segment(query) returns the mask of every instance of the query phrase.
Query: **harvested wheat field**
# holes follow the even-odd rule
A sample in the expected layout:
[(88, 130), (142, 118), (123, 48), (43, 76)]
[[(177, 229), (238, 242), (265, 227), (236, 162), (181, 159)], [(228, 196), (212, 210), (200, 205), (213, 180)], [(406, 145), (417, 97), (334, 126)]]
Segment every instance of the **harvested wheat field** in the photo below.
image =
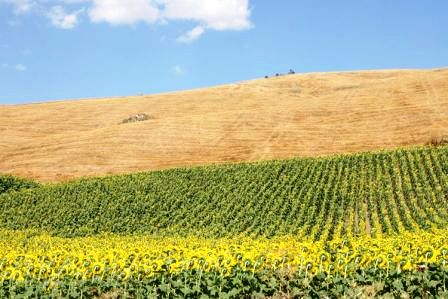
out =
[(84, 176), (100, 175), (214, 163), (285, 158), (297, 156), (311, 156), (363, 151), (402, 146), (427, 144), (448, 136), (448, 69), (430, 70), (399, 70), (301, 74), (262, 79), (202, 89), (154, 95), (5, 106), (0, 106), (0, 172), (47, 181), (57, 181)]

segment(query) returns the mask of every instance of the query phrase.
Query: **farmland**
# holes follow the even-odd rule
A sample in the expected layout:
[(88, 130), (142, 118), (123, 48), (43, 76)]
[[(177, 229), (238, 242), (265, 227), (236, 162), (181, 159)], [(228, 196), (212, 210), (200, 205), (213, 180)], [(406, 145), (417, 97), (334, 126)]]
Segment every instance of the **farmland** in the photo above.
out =
[[(448, 69), (428, 70), (390, 70), (300, 74), (241, 82), (209, 88), (161, 94), (53, 102), (22, 105), (0, 105), (0, 172), (47, 182), (62, 181), (75, 178), (211, 164), (293, 158), (299, 156), (311, 157), (428, 144), (433, 139), (448, 138)], [(139, 114), (149, 117), (146, 121), (127, 123), (122, 122)]]
[(0, 165), (0, 299), (404, 299), (448, 299), (448, 1), (362, 1), (150, 0), (0, 0)]
[[(20, 188), (5, 188), (0, 198), (0, 263), (3, 297), (18, 294), (77, 297), (121, 294), (130, 297), (261, 297), (265, 296), (332, 297), (381, 296), (446, 296), (448, 284), (448, 203), (448, 146), (421, 147), (314, 158), (306, 158), (173, 169), (151, 172), (81, 179), (64, 183), (26, 185)], [(10, 178), (1, 181), (13, 186)]]

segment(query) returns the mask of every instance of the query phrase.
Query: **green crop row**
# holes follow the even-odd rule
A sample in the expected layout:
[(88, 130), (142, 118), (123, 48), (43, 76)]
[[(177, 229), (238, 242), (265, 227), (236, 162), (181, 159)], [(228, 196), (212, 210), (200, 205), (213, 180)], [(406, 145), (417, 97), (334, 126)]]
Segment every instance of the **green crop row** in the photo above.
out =
[(446, 226), (448, 219), (448, 147), (436, 147), (407, 149), (310, 159), (301, 159), (190, 168), (96, 178), (88, 178), (66, 183), (48, 185), (25, 192), (9, 192), (0, 196), (0, 228), (13, 229), (38, 229), (62, 236), (92, 235), (104, 232), (123, 234), (146, 233), (161, 235), (206, 235), (210, 237), (232, 236), (237, 235), (268, 236), (293, 234), (317, 240), (330, 240), (336, 237), (354, 237), (367, 234), (373, 236)]
[(123, 280), (118, 278), (105, 280), (100, 279), (82, 280), (71, 278), (62, 278), (56, 281), (42, 280), (9, 281), (5, 280), (0, 285), (0, 298), (205, 298), (345, 298), (427, 298), (431, 297), (444, 298), (448, 297), (448, 271), (444, 268), (430, 268), (420, 271), (396, 272), (387, 272), (383, 270), (368, 269), (346, 276), (339, 276), (320, 274), (313, 276), (309, 276), (304, 273), (285, 273), (280, 271), (270, 272), (253, 272), (235, 268), (230, 275), (225, 276), (215, 272), (187, 271), (175, 275), (162, 273), (146, 279), (135, 279)]

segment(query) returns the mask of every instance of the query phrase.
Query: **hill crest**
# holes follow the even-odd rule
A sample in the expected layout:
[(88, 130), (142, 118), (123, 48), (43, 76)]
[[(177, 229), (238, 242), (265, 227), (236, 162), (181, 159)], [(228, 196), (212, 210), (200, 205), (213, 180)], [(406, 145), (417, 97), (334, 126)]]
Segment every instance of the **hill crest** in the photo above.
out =
[[(433, 139), (448, 136), (448, 69), (430, 70), (399, 70), (300, 74), (248, 81), (209, 88), (155, 95), (72, 101), (65, 101), (0, 107), (0, 173), (7, 173), (46, 181), (63, 180), (81, 176), (100, 175), (214, 163), (262, 160), (356, 152), (401, 146), (427, 144)], [(148, 120), (122, 124), (123, 120), (139, 114), (151, 116)]]

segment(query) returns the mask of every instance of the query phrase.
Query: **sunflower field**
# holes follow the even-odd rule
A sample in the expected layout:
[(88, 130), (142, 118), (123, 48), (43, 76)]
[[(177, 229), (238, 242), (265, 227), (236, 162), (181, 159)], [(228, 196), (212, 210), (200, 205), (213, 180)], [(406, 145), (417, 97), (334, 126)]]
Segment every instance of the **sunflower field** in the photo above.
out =
[[(70, 182), (41, 185), (23, 180), (24, 187), (4, 187), (0, 192), (0, 298), (7, 298), (330, 298), (351, 298), (368, 297), (413, 298), (448, 297), (448, 146), (439, 146), (326, 157), (209, 166), (94, 178), (86, 178)], [(16, 186), (22, 180), (0, 175), (0, 186)]]

